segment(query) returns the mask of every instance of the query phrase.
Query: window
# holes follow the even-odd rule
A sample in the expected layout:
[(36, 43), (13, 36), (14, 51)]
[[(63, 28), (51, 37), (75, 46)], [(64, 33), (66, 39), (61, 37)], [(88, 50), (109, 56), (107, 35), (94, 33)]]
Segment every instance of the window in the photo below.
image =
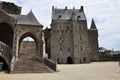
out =
[(60, 19), (62, 16), (63, 15), (58, 15), (58, 19)]
[(63, 25), (62, 24), (58, 24), (58, 29), (62, 29), (63, 27)]
[(61, 29), (61, 23), (59, 26), (59, 29)]
[(59, 63), (59, 57), (57, 60), (57, 63)]
[(63, 37), (60, 37), (60, 40), (63, 41), (64, 40)]
[(77, 16), (78, 21), (81, 17), (80, 14), (79, 16)]
[(81, 45), (80, 50), (83, 51), (83, 47)]
[(60, 47), (60, 51), (62, 51), (62, 47)]
[(2, 44), (0, 44), (0, 49), (2, 49)]
[(80, 36), (80, 40), (83, 40), (83, 36), (81, 34)]
[(70, 48), (68, 48), (68, 52), (70, 52)]
[(82, 26), (80, 25), (79, 24), (79, 29), (82, 30)]
[(69, 30), (69, 27), (67, 25), (66, 29)]

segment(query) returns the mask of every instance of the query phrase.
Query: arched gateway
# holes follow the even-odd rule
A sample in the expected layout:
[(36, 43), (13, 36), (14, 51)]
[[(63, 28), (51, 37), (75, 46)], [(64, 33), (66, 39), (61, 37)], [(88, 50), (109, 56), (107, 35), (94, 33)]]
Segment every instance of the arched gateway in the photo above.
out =
[[(5, 8), (0, 7), (0, 62), (4, 64), (3, 65), (2, 70), (6, 70), (9, 71), (13, 73), (28, 72), (50, 72), (50, 71), (46, 66), (52, 65), (53, 63), (49, 61), (49, 59), (45, 59), (45, 47), (44, 49), (45, 45), (42, 30), (43, 26), (38, 22), (32, 11), (31, 11), (26, 15), (21, 15), (21, 7), (19, 7), (12, 3), (2, 4), (7, 2), (0, 2), (0, 6), (6, 6)], [(23, 39), (29, 36), (34, 39), (36, 47), (35, 52), (36, 53), (25, 54), (21, 54), (20, 51), (20, 46)], [(8, 6), (13, 8), (15, 9), (12, 9), (8, 8)], [(20, 55), (24, 55), (23, 56), (21, 59)], [(22, 46), (25, 48), (27, 47)], [(44, 63), (44, 58), (45, 60), (45, 62)], [(48, 64), (46, 63), (49, 63), (49, 65)]]

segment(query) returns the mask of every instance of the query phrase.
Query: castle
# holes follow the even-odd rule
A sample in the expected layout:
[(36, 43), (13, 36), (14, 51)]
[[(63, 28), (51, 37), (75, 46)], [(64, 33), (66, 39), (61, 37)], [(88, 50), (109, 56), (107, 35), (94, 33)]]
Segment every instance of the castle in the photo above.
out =
[[(53, 7), (52, 8), (52, 18), (51, 29), (47, 29), (43, 30), (43, 25), (38, 22), (32, 11), (31, 11), (26, 15), (21, 15), (21, 7), (18, 6), (13, 3), (6, 2), (0, 1), (0, 60), (3, 64), (3, 69), (4, 69), (12, 73), (16, 73), (37, 72), (49, 72), (56, 71), (57, 67), (57, 63), (66, 63), (70, 64), (74, 63), (74, 64), (91, 62), (92, 61), (97, 61), (99, 60), (98, 49), (98, 31), (95, 24), (94, 20), (92, 20), (91, 27), (89, 30), (87, 27), (87, 19), (86, 19), (83, 7), (82, 5), (80, 9), (74, 9), (76, 8), (71, 9), (67, 9), (67, 7), (64, 8), (66, 9), (57, 9)], [(24, 42), (23, 39), (28, 36), (32, 37), (35, 41), (35, 43), (31, 42)], [(24, 54), (24, 49), (27, 49), (26, 45), (29, 45), (30, 49), (26, 52)], [(48, 57), (46, 57), (46, 54), (48, 54)], [(32, 46), (35, 45), (35, 47)]]
[(87, 20), (85, 15), (83, 6), (82, 5), (80, 9), (74, 9), (76, 8), (71, 9), (67, 9), (67, 7), (64, 8), (66, 9), (58, 9), (53, 6), (52, 9), (52, 18), (51, 29), (46, 29), (45, 32), (46, 51), (46, 53), (48, 53), (49, 58), (58, 63), (73, 63), (77, 64), (75, 63), (85, 63), (93, 61), (97, 61), (99, 60), (98, 49), (98, 32), (97, 28), (93, 19), (89, 30), (87, 27)]

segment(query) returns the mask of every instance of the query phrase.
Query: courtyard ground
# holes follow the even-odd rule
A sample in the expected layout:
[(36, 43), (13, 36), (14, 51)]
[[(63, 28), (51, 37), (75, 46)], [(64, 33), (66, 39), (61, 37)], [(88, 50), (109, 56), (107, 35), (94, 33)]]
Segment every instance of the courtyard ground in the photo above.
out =
[(30, 74), (32, 73), (24, 74), (7, 74), (3, 72), (0, 72), (0, 80), (120, 80), (120, 66), (118, 66), (118, 62), (93, 62), (95, 63), (83, 64), (76, 64), (70, 65), (64, 64), (58, 65), (58, 67), (59, 71), (54, 73), (36, 73)]

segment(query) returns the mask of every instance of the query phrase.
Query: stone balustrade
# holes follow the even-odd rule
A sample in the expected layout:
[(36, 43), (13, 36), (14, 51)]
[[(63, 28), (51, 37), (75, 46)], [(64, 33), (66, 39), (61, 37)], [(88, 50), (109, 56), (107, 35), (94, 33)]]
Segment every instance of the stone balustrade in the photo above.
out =
[(9, 59), (11, 59), (12, 53), (11, 53), (12, 51), (11, 47), (0, 41), (0, 52), (4, 54), (4, 56), (5, 56)]
[(47, 58), (44, 58), (44, 63), (50, 68), (55, 71), (57, 71), (57, 64), (51, 60)]

